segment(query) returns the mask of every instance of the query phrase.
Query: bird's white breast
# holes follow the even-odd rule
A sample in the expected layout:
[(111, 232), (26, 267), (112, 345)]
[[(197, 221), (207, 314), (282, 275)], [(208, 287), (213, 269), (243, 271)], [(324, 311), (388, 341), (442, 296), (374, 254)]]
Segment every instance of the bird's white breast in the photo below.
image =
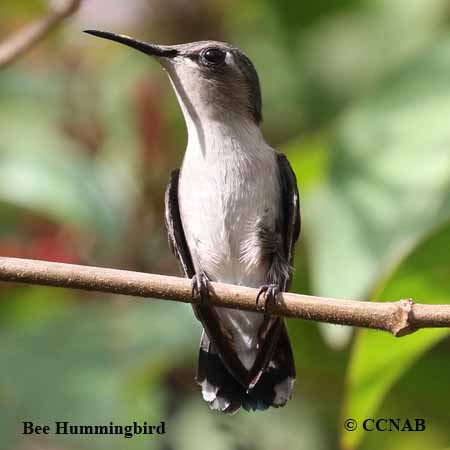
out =
[(187, 241), (197, 270), (204, 270), (211, 279), (236, 284), (258, 287), (265, 282), (264, 277), (268, 267), (262, 257), (261, 248), (257, 232), (262, 222), (267, 227), (274, 227), (278, 213), (280, 193), (275, 153), (264, 141), (248, 139), (243, 140), (220, 135), (205, 138), (207, 148), (203, 151), (199, 145), (193, 148), (190, 142), (183, 162), (179, 184), (179, 196), (180, 212)]

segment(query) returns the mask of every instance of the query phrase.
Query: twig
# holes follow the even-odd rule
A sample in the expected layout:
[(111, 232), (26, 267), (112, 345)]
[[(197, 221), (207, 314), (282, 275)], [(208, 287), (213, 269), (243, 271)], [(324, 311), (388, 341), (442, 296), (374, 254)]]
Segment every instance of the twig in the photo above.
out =
[(0, 68), (1, 68), (13, 62), (37, 43), (66, 18), (75, 12), (79, 6), (82, 0), (68, 0), (58, 7), (54, 7), (45, 16), (21, 30), (9, 38), (4, 42), (0, 44)]
[[(177, 301), (195, 304), (197, 300), (192, 298), (190, 279), (120, 270), (16, 258), (0, 257), (0, 280), (4, 281), (77, 289)], [(450, 304), (441, 305), (417, 304), (410, 299), (393, 302), (367, 302), (336, 299), (287, 293), (282, 293), (276, 305), (268, 305), (268, 311), (273, 314), (330, 323), (384, 330), (396, 336), (404, 336), (421, 328), (450, 327)], [(219, 283), (211, 283), (211, 296), (210, 301), (212, 305), (252, 311), (262, 311), (262, 307), (255, 304), (257, 289)]]

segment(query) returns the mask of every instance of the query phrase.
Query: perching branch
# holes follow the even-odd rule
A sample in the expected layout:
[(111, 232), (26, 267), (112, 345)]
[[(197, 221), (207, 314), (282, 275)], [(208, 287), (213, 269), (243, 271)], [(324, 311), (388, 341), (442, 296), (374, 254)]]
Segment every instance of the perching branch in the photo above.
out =
[[(95, 291), (192, 303), (198, 301), (191, 296), (191, 283), (189, 279), (104, 268), (4, 257), (0, 257), (0, 280), (5, 281)], [(450, 304), (440, 305), (416, 304), (411, 299), (385, 303), (354, 301), (286, 293), (279, 295), (278, 305), (268, 305), (268, 311), (273, 314), (323, 322), (385, 330), (396, 336), (404, 336), (421, 328), (450, 327)], [(219, 306), (251, 311), (263, 311), (263, 305), (256, 305), (255, 301), (257, 289), (219, 283), (210, 283), (211, 293), (210, 304)]]
[(62, 5), (54, 6), (45, 16), (24, 28), (0, 44), (0, 68), (1, 68), (13, 62), (37, 43), (43, 38), (66, 18), (74, 13), (80, 6), (81, 0), (66, 0)]

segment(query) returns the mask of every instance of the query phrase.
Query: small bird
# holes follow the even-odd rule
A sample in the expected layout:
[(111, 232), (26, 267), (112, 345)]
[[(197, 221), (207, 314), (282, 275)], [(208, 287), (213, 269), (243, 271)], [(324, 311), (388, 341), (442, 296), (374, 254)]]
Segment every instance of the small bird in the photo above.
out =
[(247, 410), (262, 410), (285, 405), (292, 395), (295, 379), (295, 368), (291, 346), (283, 318), (264, 312), (247, 312), (208, 305), (209, 281), (214, 281), (259, 288), (256, 302), (263, 296), (265, 304), (275, 302), (279, 292), (288, 290), (291, 282), (294, 248), (300, 232), (299, 196), (295, 176), (286, 157), (273, 149), (266, 143), (260, 129), (262, 104), (258, 75), (250, 59), (239, 49), (229, 44), (215, 41), (203, 41), (169, 46), (151, 44), (122, 35), (103, 31), (85, 30), (89, 34), (122, 43), (155, 58), (167, 72), (184, 116), (188, 132), (188, 142), (181, 168), (172, 172), (165, 196), (165, 217), (170, 247), (180, 264), (184, 275), (192, 279), (193, 295), (201, 300), (192, 307), (203, 328), (198, 359), (197, 382), (201, 387), (204, 400), (214, 409), (232, 414), (242, 407)]

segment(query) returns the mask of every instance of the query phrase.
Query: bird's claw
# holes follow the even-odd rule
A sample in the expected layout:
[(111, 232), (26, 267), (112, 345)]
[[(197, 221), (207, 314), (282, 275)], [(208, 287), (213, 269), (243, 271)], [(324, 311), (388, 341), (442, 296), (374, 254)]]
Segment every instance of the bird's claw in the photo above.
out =
[(274, 284), (262, 285), (259, 291), (256, 298), (256, 305), (259, 306), (261, 296), (265, 297), (264, 298), (264, 310), (267, 310), (268, 305), (272, 304), (273, 305), (277, 305), (277, 297), (280, 292), (278, 285)]
[(192, 298), (200, 298), (200, 305), (206, 305), (209, 299), (209, 282), (208, 278), (205, 273), (201, 272), (196, 274), (192, 278), (191, 282), (192, 290)]

